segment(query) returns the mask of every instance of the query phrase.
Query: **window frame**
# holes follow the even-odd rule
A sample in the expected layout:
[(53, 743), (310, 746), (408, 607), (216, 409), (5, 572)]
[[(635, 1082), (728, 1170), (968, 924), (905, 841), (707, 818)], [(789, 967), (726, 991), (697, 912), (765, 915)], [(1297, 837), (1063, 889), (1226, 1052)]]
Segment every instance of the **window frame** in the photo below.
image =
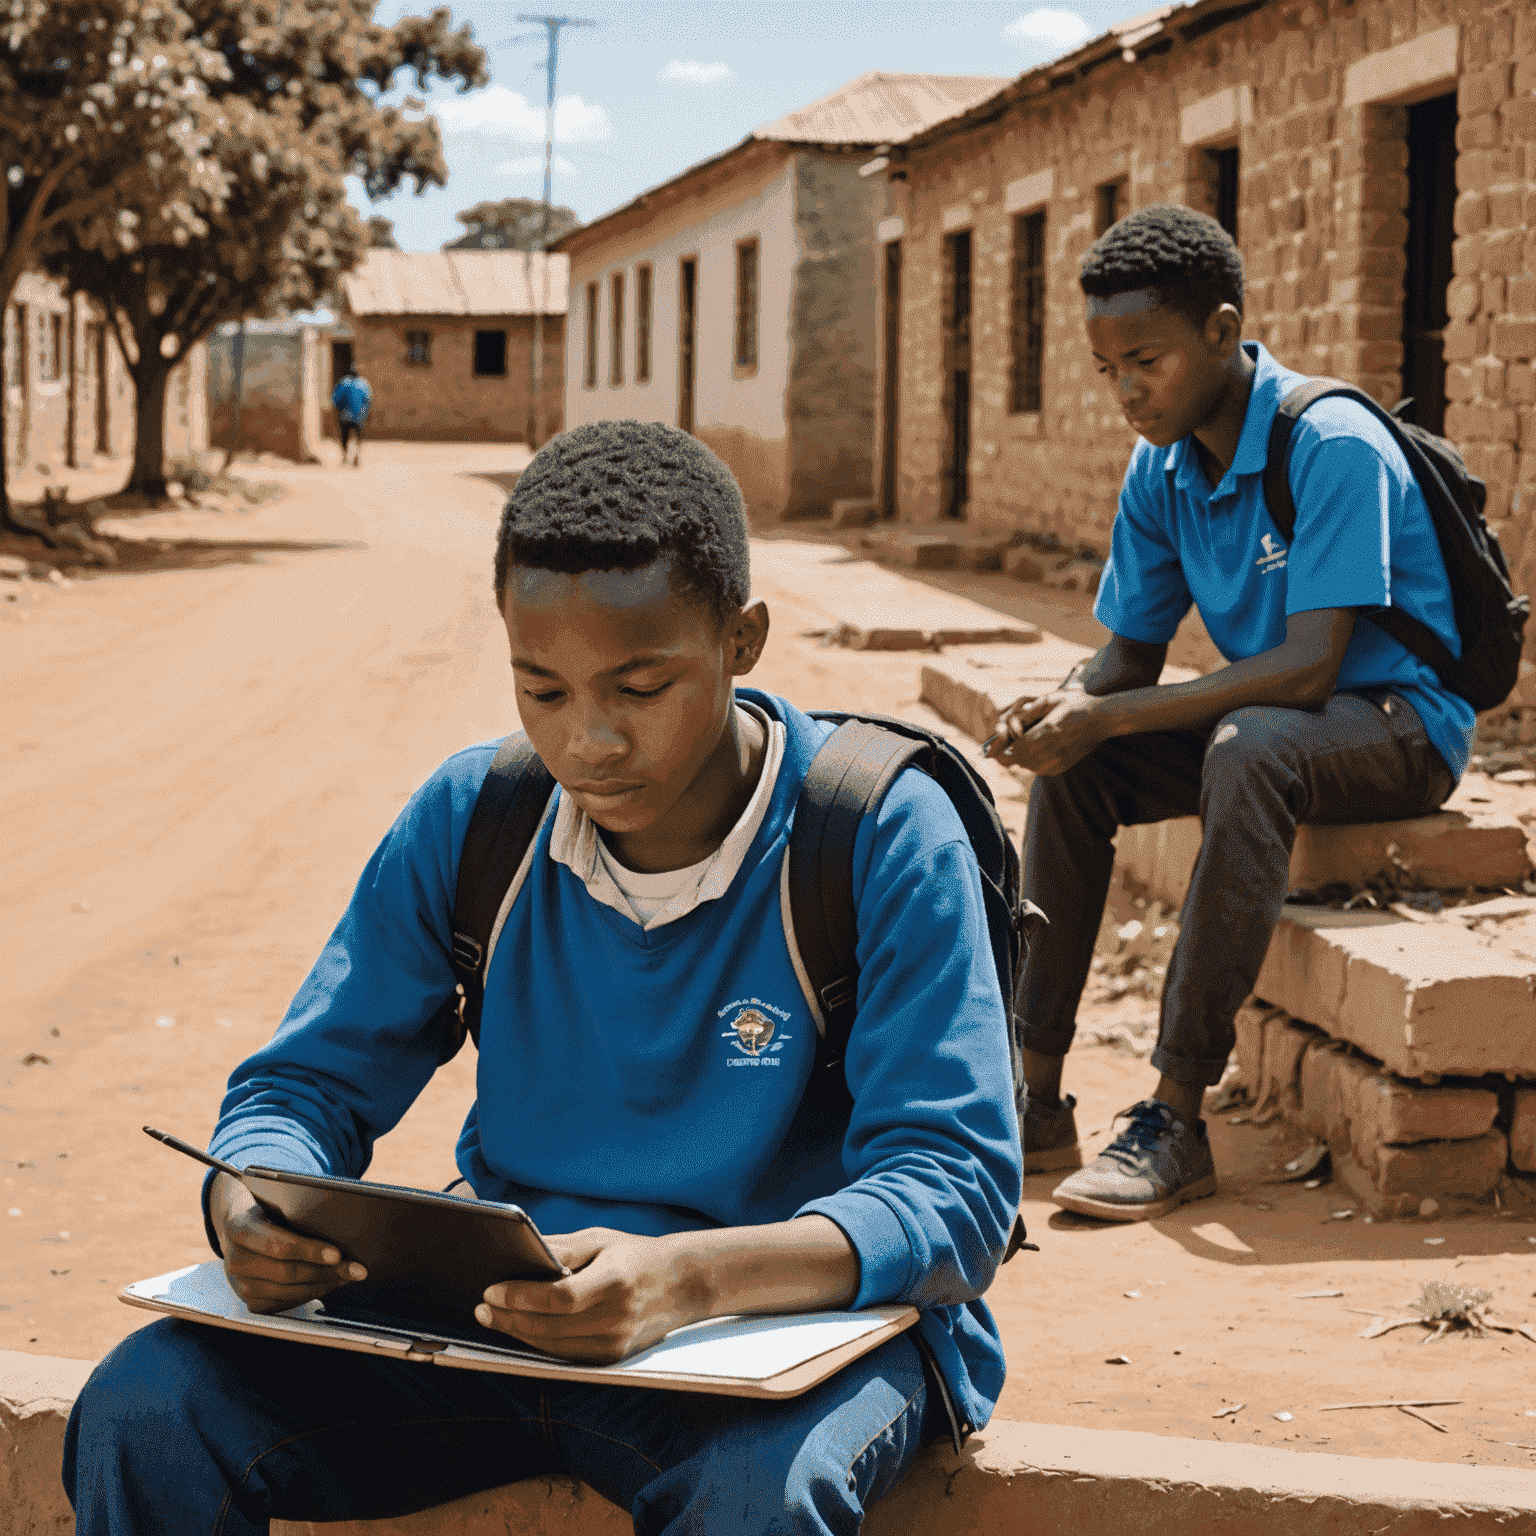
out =
[(636, 265), (636, 312), (635, 317), (636, 337), (634, 383), (647, 385), (651, 379), (651, 360), (653, 293), (653, 270), (650, 262)]
[(583, 388), (595, 390), (597, 383), (597, 364), (599, 309), (599, 286), (596, 280), (591, 280), (585, 286), (585, 314)]
[(407, 328), (404, 332), (405, 351), (404, 366), (412, 368), (430, 368), (432, 364), (432, 347), (433, 333), (431, 329), (423, 328)]
[(1043, 409), (1043, 368), (1045, 344), (1045, 300), (1047, 277), (1046, 245), (1047, 209), (1041, 207), (1013, 214), (1011, 231), (1010, 298), (1010, 415), (1037, 414)]
[(609, 274), (609, 332), (610, 348), (609, 371), (609, 388), (623, 387), (624, 378), (625, 270), (621, 268)]
[(1097, 184), (1094, 190), (1094, 238), (1099, 238), (1130, 211), (1128, 177), (1121, 175)]
[[(509, 357), (508, 334), (506, 328), (476, 328), (473, 333), (472, 364), (472, 376), (482, 378), (506, 378), (509, 373)], [(501, 340), (501, 366), (499, 370), (481, 369), (481, 336), (499, 336)]]
[(733, 371), (736, 378), (755, 377), (759, 363), (761, 248), (760, 236), (754, 234), (735, 242), (734, 314), (733, 319)]

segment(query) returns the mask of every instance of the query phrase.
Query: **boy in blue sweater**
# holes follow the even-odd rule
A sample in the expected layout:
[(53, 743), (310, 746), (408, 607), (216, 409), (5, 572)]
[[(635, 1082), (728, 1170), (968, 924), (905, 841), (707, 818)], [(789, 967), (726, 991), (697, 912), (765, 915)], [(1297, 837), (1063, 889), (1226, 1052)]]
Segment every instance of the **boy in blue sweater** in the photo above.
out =
[[(1000, 735), (1000, 756), (1035, 771), (1024, 850), (1024, 890), (1052, 919), (1029, 951), (1017, 995), (1028, 1097), (1025, 1119), (1026, 1171), (1073, 1169), (1053, 1193), (1064, 1209), (1112, 1220), (1150, 1220), (1216, 1190), (1215, 1171), (1200, 1111), (1204, 1088), (1220, 1080), (1234, 1041), (1234, 1013), (1251, 991), (1280, 915), (1298, 823), (1363, 822), (1423, 816), (1445, 801), (1468, 762), (1474, 709), (1368, 616), (1391, 605), (1421, 620), (1459, 655), (1452, 597), (1431, 514), (1405, 457), (1385, 427), (1358, 401), (1328, 398), (1302, 413), (1292, 434), (1288, 479), (1297, 514), (1289, 545), (1270, 516), (1262, 493), (1270, 430), (1282, 398), (1303, 380), (1242, 335), (1243, 267), (1236, 245), (1214, 219), (1181, 207), (1152, 205), (1121, 220), (1088, 251), (1080, 274), (1094, 359), (1139, 437), (1127, 471), (1094, 613), (1113, 632), (1108, 643), (1047, 697), (1012, 707)], [(1199, 814), (1203, 833), (1163, 991), (1154, 1094), (1126, 1110), (1124, 1131), (1084, 1168), (1069, 1097), (1060, 1096), (1061, 1075), (1109, 886), (1116, 827)], [(1230, 664), (1189, 682), (1156, 687), (1170, 640), (1192, 603)]]
[[(792, 810), (808, 764), (830, 729), (775, 696), (736, 686), (761, 656), (769, 615), (748, 593), (747, 523), (728, 469), (686, 433), (625, 421), (579, 428), (552, 440), (525, 470), (503, 516), (494, 572), (524, 729), (559, 786), (509, 894), (486, 973), (476, 1101), (460, 1137), (456, 1162), (475, 1195), (525, 1207), (572, 1274), (561, 1281), (494, 1284), (477, 1313), (484, 1324), (576, 1360), (614, 1361), (702, 1317), (912, 1302), (921, 1322), (799, 1398), (777, 1402), (559, 1383), (390, 1362), (162, 1319), (130, 1337), (101, 1364), (76, 1406), (64, 1472), (81, 1536), (179, 1531), (264, 1532), (273, 1517), (322, 1522), (399, 1514), (541, 1473), (572, 1472), (631, 1514), (637, 1532), (849, 1532), (949, 1422), (984, 1425), (1004, 1381), (1003, 1349), (982, 1297), (1002, 1257), (1021, 1187), (1007, 1032), (973, 853), (948, 798), (921, 773), (904, 773), (859, 831), (853, 856), (860, 967), (857, 1019), (845, 1057), (852, 1112), (836, 1115), (803, 1096), (817, 1037), (782, 916), (781, 877)], [(496, 742), (454, 755), (418, 790), (367, 866), (349, 907), (272, 1041), (234, 1072), (211, 1149), (232, 1161), (357, 1176), (444, 1057), (440, 1007), (451, 992), (450, 917), (460, 847)], [(209, 1230), (234, 1288), (255, 1311), (287, 1309), (363, 1275), (343, 1253), (268, 1225), (241, 1184), (217, 1174), (206, 1189)]]

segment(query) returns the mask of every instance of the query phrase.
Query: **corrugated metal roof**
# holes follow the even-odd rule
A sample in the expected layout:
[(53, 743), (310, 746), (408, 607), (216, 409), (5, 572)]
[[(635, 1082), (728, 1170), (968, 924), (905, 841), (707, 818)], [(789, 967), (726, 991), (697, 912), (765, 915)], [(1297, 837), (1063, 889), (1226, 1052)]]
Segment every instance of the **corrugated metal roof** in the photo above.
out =
[(455, 315), (460, 316), (533, 314), (540, 300), (545, 314), (564, 314), (567, 308), (569, 259), (565, 255), (506, 251), (455, 251), (422, 253), (374, 248), (356, 270), (342, 278), (350, 311), (356, 315)]
[(992, 96), (1007, 83), (1004, 77), (868, 72), (821, 99), (752, 131), (752, 139), (825, 144), (895, 144)]

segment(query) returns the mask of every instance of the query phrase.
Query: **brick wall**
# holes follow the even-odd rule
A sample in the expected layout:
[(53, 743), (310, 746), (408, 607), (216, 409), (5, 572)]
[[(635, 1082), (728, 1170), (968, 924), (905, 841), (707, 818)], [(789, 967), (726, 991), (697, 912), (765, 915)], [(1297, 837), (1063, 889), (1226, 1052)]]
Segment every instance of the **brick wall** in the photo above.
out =
[[(532, 319), (528, 316), (351, 316), (354, 365), (374, 390), (367, 432), (374, 438), (425, 441), (525, 441), (529, 426)], [(546, 435), (559, 431), (563, 425), (565, 316), (544, 317), (543, 391)], [(502, 376), (478, 376), (473, 367), (476, 329), (506, 330), (506, 373)], [(406, 331), (430, 331), (430, 364), (408, 364)]]
[[(1490, 515), (1525, 590), (1536, 584), (1536, 539), (1525, 549), (1536, 493), (1536, 13), (1519, 0), (1288, 0), (1222, 20), (1215, 5), (1195, 7), (1196, 38), (1164, 33), (1151, 54), (1128, 64), (1114, 51), (1079, 78), (1039, 79), (995, 121), (915, 142), (907, 161), (899, 426), (895, 502), (904, 519), (938, 516), (946, 439), (943, 331), (945, 233), (970, 228), (973, 244), (971, 519), (998, 520), (1104, 550), (1133, 436), (1095, 373), (1083, 330), (1076, 269), (1095, 232), (1096, 187), (1123, 177), (1129, 207), (1174, 200), (1215, 212), (1217, 149), (1239, 150), (1238, 234), (1248, 273), (1247, 331), (1293, 368), (1346, 377), (1391, 404), (1402, 390), (1409, 102), (1456, 92), (1454, 277), (1448, 287), (1446, 430), (1490, 486)], [(1042, 410), (1020, 414), (1009, 410), (1011, 224), (1023, 193), (1046, 212), (1046, 320)]]

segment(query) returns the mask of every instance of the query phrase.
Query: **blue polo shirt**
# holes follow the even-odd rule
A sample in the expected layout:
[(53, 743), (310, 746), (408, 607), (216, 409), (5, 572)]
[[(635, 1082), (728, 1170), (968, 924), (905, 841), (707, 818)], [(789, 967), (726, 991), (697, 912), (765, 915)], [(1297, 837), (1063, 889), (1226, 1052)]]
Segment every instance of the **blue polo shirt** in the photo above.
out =
[[(1398, 606), (1430, 627), (1456, 656), (1461, 652), (1449, 584), (1429, 509), (1402, 453), (1387, 430), (1362, 404), (1341, 398), (1322, 400), (1302, 415), (1293, 432), (1289, 479), (1297, 514), (1292, 543), (1287, 548), (1266, 508), (1262, 487), (1269, 433), (1280, 400), (1307, 377), (1282, 368), (1262, 345), (1246, 342), (1257, 367), (1235, 458), (1212, 490), (1188, 436), (1165, 451), (1139, 439), (1126, 474), (1095, 608), (1095, 616), (1118, 636), (1152, 645), (1169, 642), (1192, 602), (1228, 662), (1248, 658), (1283, 644), (1289, 615), (1326, 608)], [(1431, 742), (1457, 779), (1465, 770), (1474, 731), (1474, 708), (1442, 685), (1433, 669), (1361, 615), (1338, 673), (1336, 690), (1377, 696), (1389, 689), (1402, 695), (1419, 713)]]

